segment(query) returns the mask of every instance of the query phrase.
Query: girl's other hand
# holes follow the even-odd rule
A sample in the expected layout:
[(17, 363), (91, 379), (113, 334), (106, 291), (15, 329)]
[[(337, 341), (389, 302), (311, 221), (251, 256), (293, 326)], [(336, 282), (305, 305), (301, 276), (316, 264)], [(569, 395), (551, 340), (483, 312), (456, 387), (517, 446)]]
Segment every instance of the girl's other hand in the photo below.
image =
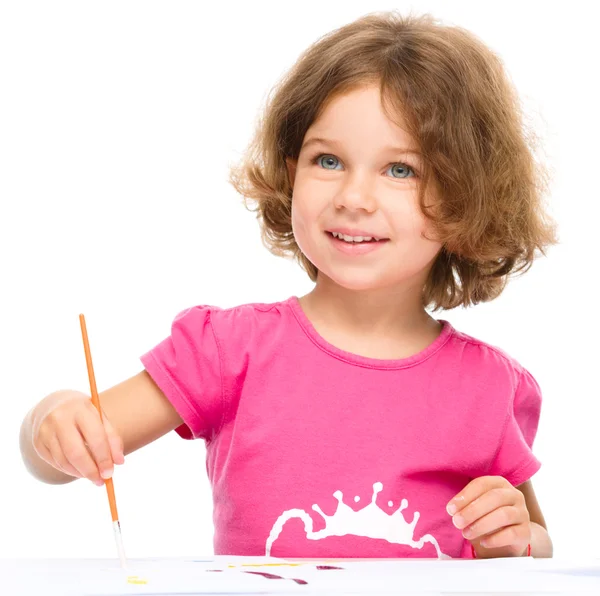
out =
[(523, 556), (528, 550), (532, 534), (529, 511), (523, 493), (508, 482), (505, 478), (498, 476), (484, 476), (472, 481), (457, 495), (450, 502), (447, 508), (455, 526), (462, 531), (463, 537), (470, 541), (476, 551), (480, 549), (502, 549), (502, 553), (495, 556)]

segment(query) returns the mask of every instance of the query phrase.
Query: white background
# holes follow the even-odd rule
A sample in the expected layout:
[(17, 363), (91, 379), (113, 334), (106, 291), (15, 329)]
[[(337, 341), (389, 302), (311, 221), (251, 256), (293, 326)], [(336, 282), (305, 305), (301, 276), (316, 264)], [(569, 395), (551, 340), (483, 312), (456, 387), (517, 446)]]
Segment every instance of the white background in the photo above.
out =
[[(503, 348), (522, 362), (537, 378), (546, 398), (535, 450), (544, 465), (534, 481), (559, 556), (600, 556), (598, 506), (599, 407), (596, 230), (600, 214), (597, 175), (600, 155), (596, 58), (600, 55), (596, 22), (587, 11), (590, 3), (569, 1), (567, 10), (550, 9), (546, 2), (262, 2), (145, 2), (0, 2), (0, 400), (0, 510), (2, 514), (0, 556), (115, 556), (106, 492), (83, 480), (66, 486), (46, 486), (29, 477), (19, 457), (18, 432), (24, 413), (45, 395), (59, 388), (89, 389), (78, 320), (78, 313), (85, 312), (100, 391), (141, 370), (138, 357), (169, 333), (171, 320), (181, 309), (201, 302), (226, 306), (252, 301), (269, 302), (308, 292), (312, 284), (295, 263), (271, 256), (261, 244), (257, 222), (226, 181), (228, 167), (243, 152), (268, 90), (308, 45), (325, 33), (373, 10), (415, 8), (472, 30), (500, 54), (545, 142), (546, 158), (555, 172), (550, 200), (562, 242), (492, 304), (438, 314), (463, 331)], [(202, 442), (184, 442), (173, 433), (130, 457), (114, 478), (126, 550), (129, 556), (174, 556), (212, 553), (211, 502)]]

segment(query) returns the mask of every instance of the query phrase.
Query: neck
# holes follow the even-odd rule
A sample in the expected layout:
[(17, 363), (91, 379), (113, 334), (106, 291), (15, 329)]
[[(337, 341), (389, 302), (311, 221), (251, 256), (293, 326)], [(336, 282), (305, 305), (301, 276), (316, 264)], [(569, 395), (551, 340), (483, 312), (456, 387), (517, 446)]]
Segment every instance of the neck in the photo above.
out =
[(418, 282), (400, 287), (363, 290), (349, 290), (342, 287), (329, 278), (319, 273), (314, 289), (300, 299), (303, 308), (312, 321), (323, 326), (339, 327), (362, 334), (376, 334), (390, 337), (399, 337), (440, 326), (426, 311), (422, 302), (422, 283)]

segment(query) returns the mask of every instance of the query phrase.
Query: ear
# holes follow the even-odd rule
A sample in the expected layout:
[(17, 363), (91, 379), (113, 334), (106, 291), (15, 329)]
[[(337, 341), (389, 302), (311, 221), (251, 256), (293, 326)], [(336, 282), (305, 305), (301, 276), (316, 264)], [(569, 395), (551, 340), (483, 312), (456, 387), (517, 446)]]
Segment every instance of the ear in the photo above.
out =
[(293, 159), (287, 156), (285, 160), (286, 161), (286, 165), (288, 173), (288, 177), (290, 184), (293, 188), (295, 180), (297, 165), (297, 159)]

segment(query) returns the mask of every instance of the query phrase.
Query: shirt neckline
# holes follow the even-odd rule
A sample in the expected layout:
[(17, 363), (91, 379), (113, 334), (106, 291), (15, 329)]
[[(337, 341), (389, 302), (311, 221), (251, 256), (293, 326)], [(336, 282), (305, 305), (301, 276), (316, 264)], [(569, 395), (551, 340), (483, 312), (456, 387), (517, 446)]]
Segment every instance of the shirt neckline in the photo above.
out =
[(303, 330), (312, 341), (316, 345), (325, 352), (341, 360), (364, 367), (380, 369), (398, 369), (413, 366), (426, 360), (444, 346), (454, 332), (452, 325), (444, 319), (437, 320), (442, 324), (442, 328), (436, 339), (421, 351), (408, 357), (399, 359), (382, 359), (367, 357), (343, 350), (330, 343), (321, 336), (306, 315), (300, 305), (298, 297), (293, 295), (286, 302)]

